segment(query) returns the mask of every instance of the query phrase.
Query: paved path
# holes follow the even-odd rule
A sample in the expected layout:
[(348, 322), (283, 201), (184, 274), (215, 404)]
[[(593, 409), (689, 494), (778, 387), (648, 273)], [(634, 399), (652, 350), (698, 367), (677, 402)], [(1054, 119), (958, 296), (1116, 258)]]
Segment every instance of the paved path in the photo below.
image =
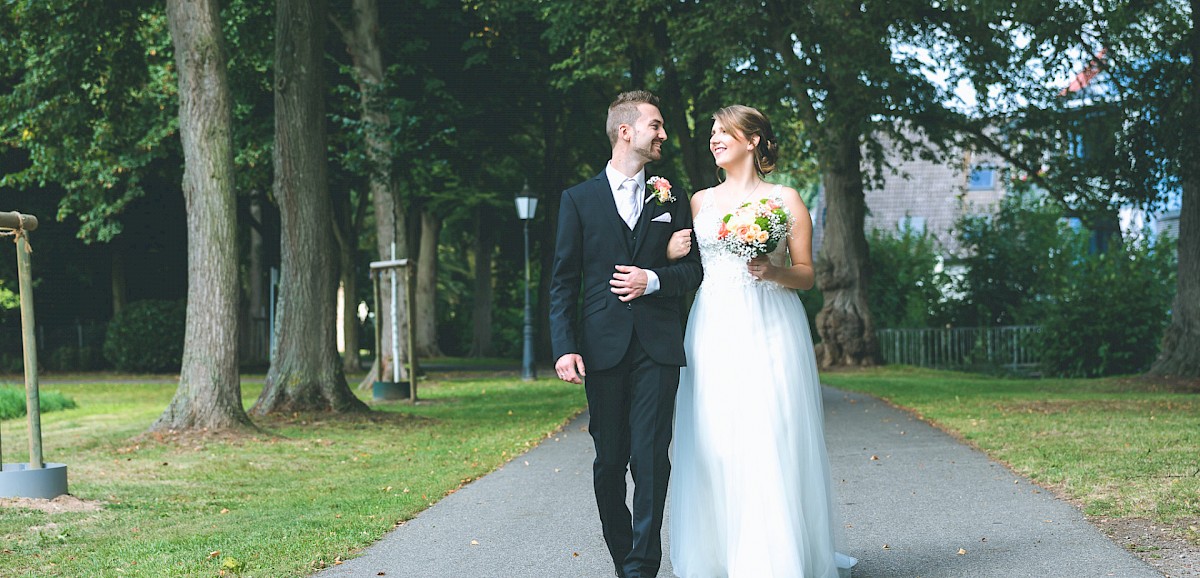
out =
[[(1077, 577), (1163, 578), (1160, 574), (1116, 545), (1087, 523), (1077, 509), (914, 417), (870, 397), (826, 388), (827, 439), (850, 554), (859, 559), (854, 578)], [(590, 471), (593, 453), (585, 416), (570, 423), (562, 432), (506, 466), (452, 494), (367, 549), (363, 555), (320, 573), (320, 578), (381, 576), (435, 578), (609, 578), (613, 573), (594, 508)], [(674, 576), (666, 558), (660, 577)]]

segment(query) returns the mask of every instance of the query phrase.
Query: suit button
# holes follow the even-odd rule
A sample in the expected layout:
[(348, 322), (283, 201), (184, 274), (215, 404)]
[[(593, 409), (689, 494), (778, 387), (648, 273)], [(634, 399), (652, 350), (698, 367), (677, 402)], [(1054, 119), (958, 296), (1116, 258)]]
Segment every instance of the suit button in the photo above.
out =
[(626, 306), (627, 310), (631, 310), (632, 308), (632, 303), (627, 303)]

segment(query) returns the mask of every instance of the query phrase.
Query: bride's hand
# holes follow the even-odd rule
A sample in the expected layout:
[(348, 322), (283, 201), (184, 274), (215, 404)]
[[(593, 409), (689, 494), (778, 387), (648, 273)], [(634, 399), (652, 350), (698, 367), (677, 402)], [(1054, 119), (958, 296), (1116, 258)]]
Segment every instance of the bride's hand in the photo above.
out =
[(692, 242), (691, 237), (692, 229), (680, 229), (673, 234), (670, 239), (667, 246), (667, 256), (669, 260), (675, 261), (684, 257), (690, 253), (692, 246)]
[(774, 267), (766, 256), (759, 256), (749, 261), (747, 265), (747, 269), (750, 275), (757, 279), (762, 280), (767, 278), (771, 273)]

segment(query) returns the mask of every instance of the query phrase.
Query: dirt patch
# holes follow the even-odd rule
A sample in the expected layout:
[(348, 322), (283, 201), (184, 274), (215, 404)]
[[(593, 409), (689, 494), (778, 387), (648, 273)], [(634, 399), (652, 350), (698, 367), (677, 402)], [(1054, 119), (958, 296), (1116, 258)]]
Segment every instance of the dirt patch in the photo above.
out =
[(1089, 517), (1089, 521), (1098, 527), (1112, 540), (1169, 578), (1191, 578), (1200, 577), (1200, 519), (1184, 520), (1165, 525), (1141, 518), (1127, 518), (1117, 519)]
[(1121, 378), (1114, 380), (1117, 385), (1122, 388), (1135, 391), (1142, 391), (1172, 393), (1184, 393), (1193, 394), (1200, 393), (1200, 379), (1169, 376), (1158, 376), (1141, 375), (1125, 378)]
[(24, 498), (0, 498), (0, 508), (21, 508), (41, 511), (46, 513), (87, 512), (98, 511), (103, 509), (104, 502), (84, 500), (68, 495), (62, 495), (52, 499)]
[(995, 408), (1006, 414), (1034, 413), (1041, 414), (1057, 414), (1075, 411), (1088, 412), (1132, 412), (1148, 415), (1152, 412), (1168, 413), (1183, 412), (1194, 412), (1200, 404), (1200, 398), (1194, 401), (1129, 399), (1095, 400), (1053, 399), (1021, 402), (1015, 401), (1007, 401), (995, 404)]

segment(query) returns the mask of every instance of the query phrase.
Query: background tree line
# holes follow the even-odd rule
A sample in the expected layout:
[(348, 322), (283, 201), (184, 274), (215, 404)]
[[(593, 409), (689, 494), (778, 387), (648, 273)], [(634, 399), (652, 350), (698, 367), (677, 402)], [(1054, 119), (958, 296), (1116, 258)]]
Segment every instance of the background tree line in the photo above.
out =
[[(0, 9), (0, 168), (5, 203), (51, 220), (38, 237), (39, 300), (56, 304), (41, 316), (106, 320), (145, 297), (187, 300), (180, 390), (159, 427), (223, 427), (249, 423), (237, 401), (237, 343), (264, 308), (268, 269), (280, 271), (268, 384), (251, 413), (307, 409), (361, 411), (344, 374), (359, 367), (356, 352), (338, 360), (334, 346), (334, 290), (340, 283), (355, 302), (371, 300), (365, 263), (394, 256), (416, 260), (416, 347), (420, 355), (505, 353), (515, 339), (522, 247), (511, 198), (526, 183), (543, 198), (532, 231), (539, 278), (548, 275), (559, 190), (601, 170), (609, 152), (602, 128), (605, 105), (621, 90), (643, 86), (660, 94), (671, 140), (656, 173), (671, 175), (689, 192), (717, 182), (707, 154), (709, 116), (720, 106), (738, 101), (761, 108), (775, 120), (786, 156), (782, 178), (799, 186), (820, 185), (827, 200), (825, 241), (818, 259), (820, 362), (826, 366), (877, 363), (863, 189), (886, 173), (881, 143), (894, 143), (908, 154), (942, 159), (964, 148), (998, 153), (1090, 226), (1100, 227), (1121, 203), (1155, 204), (1171, 189), (1184, 191), (1176, 295), (1157, 372), (1196, 376), (1200, 335), (1200, 227), (1194, 191), (1198, 76), (1194, 9), (1187, 3), (866, 2), (769, 0), (755, 5), (725, 0), (672, 3), (583, 1), (279, 0), (273, 6), (236, 0), (137, 2), (9, 2)], [(1068, 78), (1099, 47), (1107, 49), (1105, 89), (1083, 104), (1063, 99), (1049, 78)], [(347, 315), (347, 351), (358, 352), (360, 326)], [(545, 324), (545, 282), (540, 282), (537, 323)], [(1080, 156), (1069, 147), (1086, 132), (1090, 151)], [(967, 85), (980, 97), (968, 104), (958, 96)], [(537, 331), (542, 360), (547, 356), (546, 331)], [(373, 313), (378, 324), (390, 319), (386, 306)]]

